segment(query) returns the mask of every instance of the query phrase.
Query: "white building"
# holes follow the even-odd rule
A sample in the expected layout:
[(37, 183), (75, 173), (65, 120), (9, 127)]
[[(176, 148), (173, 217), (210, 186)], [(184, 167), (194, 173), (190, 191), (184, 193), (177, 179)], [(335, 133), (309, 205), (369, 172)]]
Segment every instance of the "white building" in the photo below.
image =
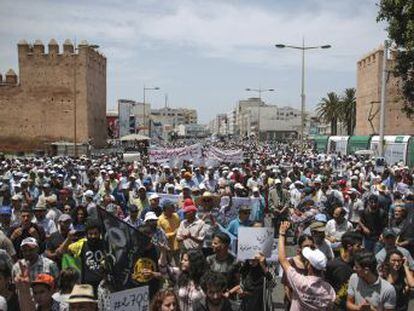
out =
[(208, 133), (205, 126), (200, 124), (180, 124), (174, 129), (177, 133), (178, 137), (187, 138), (201, 138), (205, 137), (209, 134)]
[(243, 137), (253, 135), (251, 134), (259, 135), (260, 139), (289, 139), (297, 136), (300, 131), (301, 118), (301, 114), (300, 110), (287, 106), (283, 107), (279, 107), (275, 105), (267, 105), (259, 98), (250, 98), (247, 100), (240, 100), (236, 108), (235, 125), (235, 133)]

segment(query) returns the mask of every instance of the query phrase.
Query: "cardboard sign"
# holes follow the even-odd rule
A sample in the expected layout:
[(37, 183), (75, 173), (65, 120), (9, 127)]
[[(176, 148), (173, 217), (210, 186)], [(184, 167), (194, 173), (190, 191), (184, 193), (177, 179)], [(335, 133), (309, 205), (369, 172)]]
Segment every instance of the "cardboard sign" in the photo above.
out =
[(110, 303), (112, 311), (145, 311), (149, 310), (149, 295), (148, 286), (139, 287), (117, 292), (111, 293), (110, 296)]
[(265, 256), (265, 257), (270, 259), (272, 256), (272, 251), (274, 248), (274, 229), (272, 228), (260, 227), (256, 228), (246, 227), (239, 227), (238, 238), (237, 259), (243, 261), (241, 260), (253, 259), (257, 253), (262, 252)]

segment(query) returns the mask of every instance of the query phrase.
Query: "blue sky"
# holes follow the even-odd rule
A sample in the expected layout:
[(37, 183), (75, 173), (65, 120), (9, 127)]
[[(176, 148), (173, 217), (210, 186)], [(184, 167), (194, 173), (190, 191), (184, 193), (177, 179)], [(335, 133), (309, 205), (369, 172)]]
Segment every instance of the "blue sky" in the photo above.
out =
[(340, 92), (346, 88), (356, 86), (356, 61), (385, 40), (384, 25), (375, 23), (377, 9), (375, 0), (270, 0), (263, 1), (169, 0), (124, 1), (112, 0), (90, 1), (37, 1), (2, 0), (0, 14), (0, 72), (4, 73), (10, 68), (17, 70), (17, 42), (23, 38), (30, 42), (40, 38), (46, 45), (51, 38), (55, 38), (61, 45), (66, 38), (79, 41), (86, 39), (91, 43), (100, 45), (100, 51), (107, 56), (107, 109), (114, 109), (118, 98), (142, 100), (142, 85), (161, 87), (161, 91), (148, 93), (147, 100), (155, 107), (164, 106), (164, 93), (168, 94), (170, 107), (197, 108), (200, 122), (206, 123), (218, 113), (229, 112), (238, 101), (256, 94), (246, 92), (244, 88), (274, 88), (276, 92), (263, 94), (263, 98), (267, 103), (300, 107), (300, 95), (301, 60), (299, 51), (274, 48), (275, 43), (300, 45), (303, 35), (308, 45), (332, 44), (332, 49), (310, 51), (306, 58), (306, 92), (308, 109), (312, 110), (322, 97), (331, 91)]

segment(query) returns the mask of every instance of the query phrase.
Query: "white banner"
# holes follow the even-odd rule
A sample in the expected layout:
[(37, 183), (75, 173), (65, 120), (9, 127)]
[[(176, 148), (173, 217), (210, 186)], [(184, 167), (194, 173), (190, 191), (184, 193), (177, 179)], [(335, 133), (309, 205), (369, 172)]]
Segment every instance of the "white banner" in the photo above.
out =
[(211, 160), (215, 160), (219, 162), (234, 163), (242, 163), (244, 159), (243, 152), (241, 149), (237, 150), (221, 150), (212, 146), (206, 151), (206, 158), (211, 161)]
[(253, 259), (258, 252), (262, 252), (266, 258), (271, 258), (274, 247), (274, 228), (258, 227), (239, 227), (238, 236), (238, 241), (237, 260), (244, 261), (242, 260)]
[(149, 310), (149, 295), (148, 286), (141, 286), (143, 287), (138, 287), (122, 291), (116, 292), (110, 294), (110, 303), (112, 311), (145, 311)]
[(202, 150), (200, 144), (194, 144), (194, 145), (178, 148), (173, 148), (153, 149), (149, 151), (150, 163), (176, 163), (185, 160), (190, 160), (200, 158), (202, 157)]

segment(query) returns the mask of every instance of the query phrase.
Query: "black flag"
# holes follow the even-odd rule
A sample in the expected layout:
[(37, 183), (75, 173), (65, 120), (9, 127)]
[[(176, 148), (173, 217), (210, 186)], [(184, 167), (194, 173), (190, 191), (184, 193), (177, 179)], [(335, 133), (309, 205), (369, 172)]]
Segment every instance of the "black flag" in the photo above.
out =
[(105, 265), (108, 275), (108, 279), (115, 291), (123, 290), (135, 287), (139, 284), (139, 277), (136, 272), (140, 257), (151, 242), (150, 238), (142, 233), (140, 231), (101, 208), (98, 208), (100, 219), (102, 223), (102, 233), (105, 243), (105, 249), (106, 253), (105, 260)]

